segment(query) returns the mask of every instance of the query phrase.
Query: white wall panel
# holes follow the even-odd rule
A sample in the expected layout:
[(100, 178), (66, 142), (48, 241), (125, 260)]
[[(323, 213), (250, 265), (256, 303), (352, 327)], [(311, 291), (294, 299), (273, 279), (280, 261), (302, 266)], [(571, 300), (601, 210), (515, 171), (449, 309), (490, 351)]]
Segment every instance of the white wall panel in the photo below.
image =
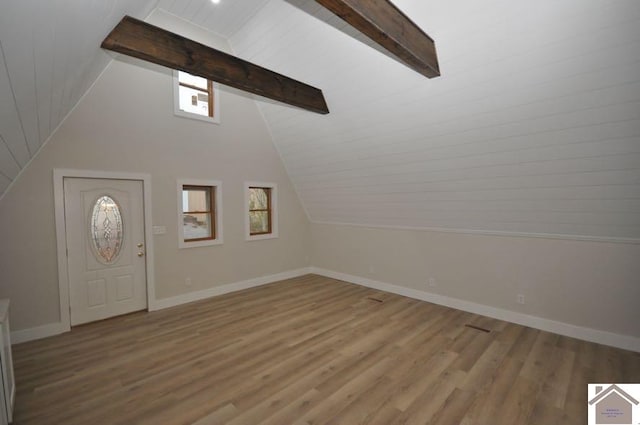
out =
[[(207, 27), (215, 33), (228, 37), (244, 25), (268, 0), (224, 1), (215, 6), (210, 0), (96, 0), (77, 2), (53, 0), (45, 2), (25, 1), (4, 1), (0, 2), (0, 91), (0, 133), (6, 146), (21, 168), (27, 164), (102, 72), (113, 56), (100, 49), (101, 41), (125, 14), (143, 20), (157, 5), (182, 18)], [(1, 151), (0, 170), (13, 178), (15, 171), (9, 165), (14, 158), (6, 157), (6, 149)], [(0, 198), (9, 185), (3, 183)]]
[(0, 16), (0, 39), (2, 43), (6, 67), (10, 80), (12, 89), (15, 96), (15, 104), (19, 114), (21, 125), (26, 141), (26, 146), (30, 156), (36, 152), (40, 144), (36, 96), (33, 39), (34, 20), (33, 16), (37, 7), (36, 2), (4, 2), (3, 7), (3, 12)]
[[(523, 2), (455, 0), (450, 2), (396, 0), (397, 5), (435, 39), (443, 76), (429, 81), (371, 46), (371, 42), (312, 0), (259, 0), (212, 3), (208, 0), (92, 1), (72, 5), (58, 0), (37, 6), (31, 2), (2, 2), (0, 37), (4, 53), (0, 70), (0, 172), (11, 181), (99, 75), (111, 56), (98, 49), (102, 38), (125, 13), (142, 18), (155, 6), (230, 39), (235, 52), (241, 57), (323, 89), (332, 114), (323, 117), (256, 97), (288, 172), (313, 220), (405, 226), (451, 226), (467, 229), (533, 229), (546, 233), (596, 232), (577, 236), (612, 237), (627, 228), (629, 237), (640, 238), (640, 220), (626, 215), (638, 212), (627, 203), (640, 198), (640, 3), (629, 0), (580, 0)], [(456, 211), (465, 213), (446, 220), (424, 211)], [(503, 215), (491, 214), (485, 200), (509, 201), (492, 207)], [(520, 212), (535, 209), (536, 216)], [(404, 213), (409, 208), (423, 213)], [(376, 211), (365, 216), (360, 210)], [(456, 208), (445, 202), (460, 202)]]
[(347, 34), (342, 25), (310, 0), (271, 1), (230, 40), (238, 55), (322, 88), (332, 114), (322, 117), (272, 102), (259, 102), (284, 163), (313, 221), (375, 225), (458, 229), (640, 239), (640, 3), (627, 1), (580, 1), (523, 3), (495, 0), (478, 4), (468, 0), (448, 2), (398, 0), (396, 4), (435, 38), (443, 76), (428, 80)]
[[(79, 2), (57, 0), (45, 2), (23, 1), (18, 2), (4, 1), (0, 3), (0, 44), (2, 51), (0, 58), (0, 136), (6, 149), (0, 148), (0, 171), (13, 179), (16, 173), (10, 164), (14, 161), (21, 170), (36, 153), (99, 75), (112, 57), (100, 49), (100, 44), (106, 35), (125, 14), (143, 19), (155, 6), (158, 0), (149, 0), (142, 2), (127, 0), (98, 0)], [(3, 183), (0, 198), (9, 186)]]
[(52, 113), (52, 93), (54, 72), (55, 50), (54, 42), (56, 33), (54, 23), (54, 7), (52, 2), (48, 2), (42, 4), (34, 13), (35, 24), (33, 30), (33, 47), (35, 90), (36, 97), (39, 144), (43, 143), (53, 130), (51, 117)]
[(16, 178), (20, 170), (19, 164), (15, 161), (12, 154), (4, 142), (0, 138), (0, 174), (2, 175), (10, 181)]
[[(0, 44), (0, 141), (8, 150), (2, 155), (8, 157), (4, 159), (5, 162), (14, 161), (21, 168), (29, 161), (30, 157), (19, 116), (14, 99), (15, 99), (4, 59), (2, 44)], [(12, 173), (7, 168), (4, 173)]]
[(11, 182), (12, 181), (3, 174), (0, 174), (0, 191), (4, 191), (8, 187)]
[(249, 20), (268, 0), (222, 1), (216, 4), (212, 3), (211, 0), (159, 0), (158, 7), (185, 20), (189, 21), (208, 30), (222, 37), (227, 38), (233, 34)]

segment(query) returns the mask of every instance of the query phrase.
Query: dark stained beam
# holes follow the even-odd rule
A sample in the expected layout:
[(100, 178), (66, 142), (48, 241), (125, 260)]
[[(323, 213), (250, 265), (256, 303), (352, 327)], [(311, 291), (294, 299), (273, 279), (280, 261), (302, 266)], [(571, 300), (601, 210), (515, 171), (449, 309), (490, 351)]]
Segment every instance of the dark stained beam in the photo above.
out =
[(401, 11), (388, 0), (315, 0), (320, 4), (384, 48), (417, 72), (429, 78), (440, 76), (438, 61), (434, 41)]
[(126, 15), (104, 40), (101, 47), (110, 50), (157, 64), (186, 72), (242, 90), (322, 114), (328, 114), (329, 111), (321, 90), (256, 65), (226, 53), (131, 17)]

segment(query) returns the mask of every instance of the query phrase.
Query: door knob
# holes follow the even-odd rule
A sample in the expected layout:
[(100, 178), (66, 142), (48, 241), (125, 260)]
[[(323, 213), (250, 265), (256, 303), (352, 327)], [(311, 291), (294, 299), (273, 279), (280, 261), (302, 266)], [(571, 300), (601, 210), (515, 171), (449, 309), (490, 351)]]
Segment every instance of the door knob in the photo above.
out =
[(138, 248), (142, 248), (143, 247), (143, 243), (138, 243), (137, 246)]
[(138, 257), (143, 257), (144, 255), (144, 253), (143, 252), (139, 252), (137, 253)]

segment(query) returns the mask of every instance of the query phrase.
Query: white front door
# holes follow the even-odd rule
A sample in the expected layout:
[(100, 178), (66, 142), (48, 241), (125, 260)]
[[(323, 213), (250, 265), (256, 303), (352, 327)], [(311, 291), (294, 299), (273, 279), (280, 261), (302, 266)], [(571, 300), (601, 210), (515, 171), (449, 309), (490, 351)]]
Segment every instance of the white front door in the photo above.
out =
[(147, 309), (145, 255), (143, 186), (142, 181), (80, 178), (64, 178), (64, 199), (71, 326), (141, 310)]

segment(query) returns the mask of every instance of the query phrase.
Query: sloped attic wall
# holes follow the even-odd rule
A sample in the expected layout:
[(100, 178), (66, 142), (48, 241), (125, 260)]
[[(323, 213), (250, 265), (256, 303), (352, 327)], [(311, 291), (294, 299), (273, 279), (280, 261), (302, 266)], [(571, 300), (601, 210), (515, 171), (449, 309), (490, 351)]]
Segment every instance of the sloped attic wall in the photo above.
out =
[(272, 0), (254, 18), (230, 39), (233, 49), (243, 58), (322, 88), (332, 114), (320, 117), (275, 104), (260, 102), (275, 143), (312, 221), (364, 225), (557, 235), (640, 242), (640, 33), (640, 1), (582, 0), (519, 2), (501, 0), (393, 1), (435, 39), (442, 76), (429, 80), (340, 30), (346, 25), (321, 9), (314, 0)]
[[(149, 173), (152, 179), (152, 203), (153, 225), (165, 225), (168, 233), (154, 236), (156, 296), (161, 299), (252, 278), (265, 276), (306, 266), (309, 238), (308, 221), (272, 143), (264, 122), (253, 100), (240, 94), (221, 88), (221, 125), (216, 125), (174, 116), (171, 70), (120, 57), (112, 63), (0, 203), (0, 271), (0, 297), (9, 297), (12, 303), (12, 328), (17, 330), (55, 323), (59, 318), (52, 169), (62, 168)], [(178, 250), (176, 182), (178, 178), (221, 180), (223, 187), (223, 211), (224, 245)], [(244, 212), (243, 185), (245, 181), (264, 181), (278, 183), (279, 239), (246, 242), (244, 238)], [(156, 13), (149, 21), (227, 51), (227, 42), (161, 13)], [(191, 277), (192, 286), (185, 286), (185, 277)]]

